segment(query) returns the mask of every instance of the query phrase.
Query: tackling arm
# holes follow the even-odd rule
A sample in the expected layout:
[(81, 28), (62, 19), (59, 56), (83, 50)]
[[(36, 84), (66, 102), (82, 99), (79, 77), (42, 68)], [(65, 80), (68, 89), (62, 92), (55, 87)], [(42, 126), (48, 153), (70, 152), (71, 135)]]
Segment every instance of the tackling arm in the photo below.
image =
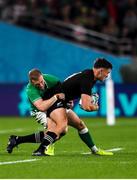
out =
[(64, 100), (65, 99), (65, 95), (62, 93), (60, 93), (55, 95), (54, 96), (47, 100), (39, 99), (34, 102), (33, 103), (33, 104), (38, 110), (43, 112), (50, 108), (58, 99), (62, 100), (60, 99)]

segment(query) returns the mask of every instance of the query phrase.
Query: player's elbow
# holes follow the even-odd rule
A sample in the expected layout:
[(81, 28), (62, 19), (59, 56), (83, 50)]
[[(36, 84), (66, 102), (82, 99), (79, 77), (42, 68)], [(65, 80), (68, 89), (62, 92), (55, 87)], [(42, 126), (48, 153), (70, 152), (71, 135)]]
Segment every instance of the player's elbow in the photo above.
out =
[(38, 108), (37, 109), (42, 112), (45, 112), (47, 110), (44, 106), (40, 105), (36, 107)]
[(40, 99), (36, 101), (32, 104), (40, 111), (45, 112), (48, 108), (47, 103), (46, 105), (42, 99)]

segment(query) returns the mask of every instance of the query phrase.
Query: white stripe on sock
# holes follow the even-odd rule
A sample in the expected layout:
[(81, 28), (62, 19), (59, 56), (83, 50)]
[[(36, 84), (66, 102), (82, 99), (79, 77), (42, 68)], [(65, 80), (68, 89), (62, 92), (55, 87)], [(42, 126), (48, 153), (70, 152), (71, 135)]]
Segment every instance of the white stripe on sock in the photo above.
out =
[(80, 131), (79, 130), (79, 134), (84, 134), (88, 132), (88, 128), (85, 128)]
[(48, 139), (47, 140), (51, 142), (49, 143), (53, 143), (54, 139), (50, 136), (46, 134), (44, 138), (44, 139)]
[(40, 143), (41, 142), (40, 139), (40, 133), (38, 132), (39, 133), (35, 133), (35, 137), (36, 143)]
[(91, 148), (92, 152), (97, 152), (98, 151), (98, 147), (97, 149), (96, 145), (95, 145)]

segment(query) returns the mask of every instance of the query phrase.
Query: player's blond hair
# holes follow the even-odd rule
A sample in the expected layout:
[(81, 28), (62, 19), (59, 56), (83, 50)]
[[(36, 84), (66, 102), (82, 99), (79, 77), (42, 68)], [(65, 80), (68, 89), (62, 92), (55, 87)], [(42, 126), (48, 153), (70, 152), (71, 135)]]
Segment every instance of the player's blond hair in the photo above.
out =
[(30, 70), (28, 75), (31, 82), (33, 81), (37, 81), (38, 79), (42, 74), (40, 70), (38, 69), (34, 69)]

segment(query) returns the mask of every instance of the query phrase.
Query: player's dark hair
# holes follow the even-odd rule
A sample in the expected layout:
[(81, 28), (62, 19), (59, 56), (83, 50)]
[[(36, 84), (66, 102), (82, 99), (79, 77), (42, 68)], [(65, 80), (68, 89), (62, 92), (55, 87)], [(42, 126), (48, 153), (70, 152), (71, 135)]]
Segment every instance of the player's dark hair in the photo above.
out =
[(29, 71), (29, 77), (30, 81), (35, 80), (33, 81), (37, 81), (40, 75), (42, 75), (41, 71), (38, 69), (33, 69)]
[(98, 58), (95, 60), (94, 67), (95, 68), (101, 68), (112, 69), (112, 64), (104, 58)]

